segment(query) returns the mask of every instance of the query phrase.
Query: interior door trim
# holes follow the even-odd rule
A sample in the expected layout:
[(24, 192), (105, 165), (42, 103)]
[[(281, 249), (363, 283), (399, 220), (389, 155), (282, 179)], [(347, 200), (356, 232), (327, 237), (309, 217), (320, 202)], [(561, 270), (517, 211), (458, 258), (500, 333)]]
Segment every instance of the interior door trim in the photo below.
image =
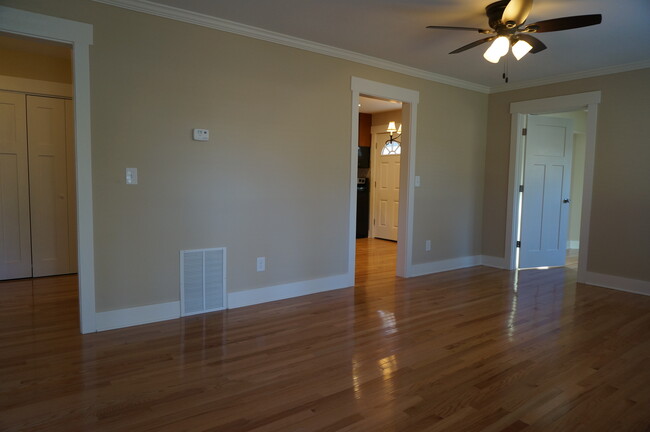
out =
[(511, 103), (510, 107), (511, 119), (511, 136), (506, 225), (505, 248), (505, 261), (509, 270), (514, 270), (515, 266), (517, 218), (517, 212), (519, 205), (519, 196), (518, 179), (521, 178), (522, 168), (523, 137), (520, 132), (525, 126), (527, 114), (543, 114), (572, 111), (587, 108), (586, 150), (580, 236), (580, 243), (577, 280), (582, 283), (586, 282), (587, 272), (587, 253), (589, 246), (589, 235), (592, 195), (598, 108), (601, 101), (601, 91), (584, 93)]
[(351, 81), (352, 98), (350, 162), (350, 173), (348, 255), (348, 270), (346, 277), (350, 285), (354, 284), (355, 257), (356, 243), (356, 196), (359, 108), (359, 95), (364, 95), (403, 102), (402, 109), (403, 132), (402, 137), (402, 155), (400, 161), (400, 194), (398, 236), (397, 267), (396, 272), (399, 277), (410, 277), (414, 275), (412, 259), (413, 237), (415, 162), (417, 129), (417, 110), (420, 92), (383, 83), (368, 80), (352, 76)]

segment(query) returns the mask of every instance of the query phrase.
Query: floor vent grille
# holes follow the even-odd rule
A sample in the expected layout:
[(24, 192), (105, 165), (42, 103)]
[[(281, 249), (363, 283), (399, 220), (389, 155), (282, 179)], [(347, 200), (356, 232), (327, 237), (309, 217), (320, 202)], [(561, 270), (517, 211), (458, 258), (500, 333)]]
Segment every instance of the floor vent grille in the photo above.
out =
[(181, 315), (185, 316), (219, 310), (226, 309), (226, 248), (215, 248), (214, 249), (182, 250), (180, 254)]

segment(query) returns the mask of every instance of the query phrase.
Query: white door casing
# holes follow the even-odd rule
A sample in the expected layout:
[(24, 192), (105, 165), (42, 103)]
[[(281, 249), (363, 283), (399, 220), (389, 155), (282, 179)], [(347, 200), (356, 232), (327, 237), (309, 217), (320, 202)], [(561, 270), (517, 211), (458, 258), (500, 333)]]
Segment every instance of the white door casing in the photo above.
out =
[(27, 96), (27, 115), (30, 192), (33, 276), (38, 277), (70, 273), (69, 247), (68, 193), (67, 172), (65, 100), (34, 96)]
[(358, 142), (359, 95), (364, 95), (403, 102), (402, 109), (402, 153), (400, 175), (400, 192), (397, 261), (396, 274), (401, 277), (409, 277), (413, 275), (412, 251), (413, 237), (414, 191), (417, 118), (417, 108), (419, 100), (419, 92), (387, 84), (351, 76), (351, 122), (350, 169), (349, 188), (348, 267), (346, 278), (350, 285), (354, 284), (355, 253), (356, 245), (356, 202)]
[(573, 122), (569, 119), (532, 115), (528, 115), (527, 132), (525, 140), (525, 152), (522, 211), (521, 218), (521, 238), (519, 268), (524, 268), (565, 265), (569, 209), (569, 200), (573, 143)]
[[(372, 219), (373, 223), (372, 237), (396, 241), (398, 241), (399, 197), (400, 155), (382, 155), (382, 150), (386, 141), (390, 138), (389, 134), (384, 132), (374, 134), (373, 152), (375, 170), (372, 174), (372, 186), (374, 190), (373, 209)], [(381, 129), (386, 130), (387, 126)]]
[(32, 271), (30, 234), (28, 161), (25, 96), (22, 94), (0, 91), (0, 280), (9, 279), (31, 277)]
[(505, 248), (505, 267), (509, 269), (515, 269), (517, 222), (517, 218), (520, 201), (518, 188), (522, 177), (523, 145), (523, 138), (521, 131), (525, 124), (527, 114), (544, 114), (556, 112), (567, 112), (587, 108), (587, 123), (585, 157), (584, 180), (580, 228), (580, 248), (579, 252), (577, 281), (585, 284), (591, 277), (587, 269), (587, 252), (589, 248), (589, 237), (593, 181), (595, 155), (598, 108), (601, 101), (601, 91), (590, 92), (510, 103), (511, 123), (511, 139), (506, 223)]

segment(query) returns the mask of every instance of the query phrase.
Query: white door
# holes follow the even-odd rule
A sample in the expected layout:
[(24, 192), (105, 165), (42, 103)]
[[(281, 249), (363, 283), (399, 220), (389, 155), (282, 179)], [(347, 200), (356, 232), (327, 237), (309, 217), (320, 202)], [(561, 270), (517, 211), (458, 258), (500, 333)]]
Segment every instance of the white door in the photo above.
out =
[(32, 277), (31, 263), (30, 224), (28, 162), (25, 95), (0, 91), (0, 280), (17, 278)]
[(394, 154), (386, 155), (381, 153), (385, 143), (389, 138), (389, 133), (379, 133), (375, 135), (376, 139), (374, 144), (375, 170), (377, 171), (370, 174), (374, 177), (374, 190), (373, 237), (396, 241), (398, 237), (399, 184), (400, 162), (400, 154)]
[(571, 168), (573, 143), (573, 128), (571, 119), (556, 118), (534, 115), (528, 115), (525, 152), (522, 211), (521, 216), (521, 227), (519, 268), (524, 268), (565, 265), (569, 209)]
[(33, 277), (70, 273), (69, 247), (68, 192), (67, 176), (65, 103), (61, 99), (27, 96), (27, 107), (29, 146), (29, 174), (31, 214)]

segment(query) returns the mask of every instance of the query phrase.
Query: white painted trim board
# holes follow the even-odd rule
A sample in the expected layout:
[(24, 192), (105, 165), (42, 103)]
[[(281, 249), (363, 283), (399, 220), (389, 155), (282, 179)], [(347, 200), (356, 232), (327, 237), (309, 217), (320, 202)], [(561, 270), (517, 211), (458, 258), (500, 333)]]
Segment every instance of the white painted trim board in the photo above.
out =
[(341, 275), (333, 276), (319, 279), (303, 281), (260, 288), (242, 291), (232, 292), (228, 294), (228, 308), (231, 309), (291, 298), (344, 288), (353, 287), (353, 282), (346, 273)]
[(178, 318), (180, 317), (180, 302), (176, 301), (172, 302), (129, 308), (121, 309), (103, 312), (98, 312), (96, 315), (97, 331), (103, 331), (157, 322)]

